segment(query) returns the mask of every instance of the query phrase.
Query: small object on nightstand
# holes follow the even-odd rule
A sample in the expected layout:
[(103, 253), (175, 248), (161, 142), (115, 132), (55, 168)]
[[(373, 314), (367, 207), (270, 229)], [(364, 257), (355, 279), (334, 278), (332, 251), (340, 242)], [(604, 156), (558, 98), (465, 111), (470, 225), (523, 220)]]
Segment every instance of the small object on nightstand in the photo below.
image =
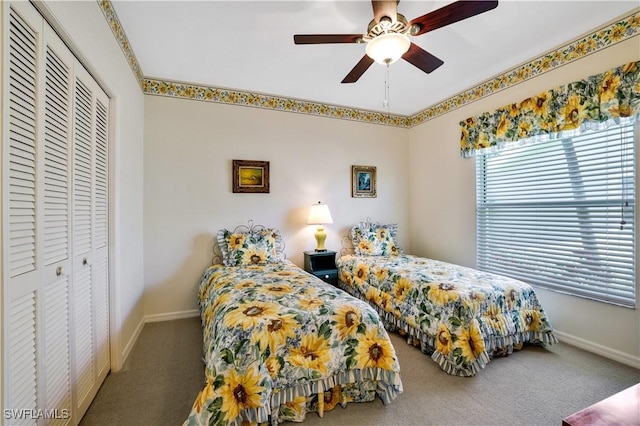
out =
[(304, 270), (321, 279), (324, 281), (333, 285), (337, 285), (338, 281), (338, 270), (335, 262), (336, 252), (332, 251), (316, 252), (318, 251), (304, 251)]
[(311, 206), (307, 224), (314, 224), (318, 226), (315, 236), (317, 243), (316, 252), (325, 252), (327, 251), (324, 246), (327, 234), (324, 230), (323, 224), (331, 224), (333, 221), (331, 214), (327, 205), (320, 202)]

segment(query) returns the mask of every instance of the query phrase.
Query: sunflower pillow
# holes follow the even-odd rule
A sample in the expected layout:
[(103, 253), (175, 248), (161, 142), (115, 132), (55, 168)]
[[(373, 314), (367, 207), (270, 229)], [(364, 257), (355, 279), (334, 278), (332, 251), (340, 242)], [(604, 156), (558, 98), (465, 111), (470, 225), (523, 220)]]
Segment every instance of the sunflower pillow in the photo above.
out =
[(252, 230), (245, 232), (234, 232), (224, 229), (218, 231), (217, 238), (218, 244), (222, 253), (222, 260), (224, 265), (229, 266), (233, 266), (256, 265), (281, 262), (283, 259), (283, 254), (278, 252), (277, 248), (282, 246), (282, 239), (279, 229), (270, 229)]
[(397, 255), (402, 253), (402, 249), (396, 241), (397, 229), (397, 224), (389, 224), (383, 225), (363, 222), (353, 226), (350, 233), (354, 249), (356, 255), (365, 255), (382, 256)]

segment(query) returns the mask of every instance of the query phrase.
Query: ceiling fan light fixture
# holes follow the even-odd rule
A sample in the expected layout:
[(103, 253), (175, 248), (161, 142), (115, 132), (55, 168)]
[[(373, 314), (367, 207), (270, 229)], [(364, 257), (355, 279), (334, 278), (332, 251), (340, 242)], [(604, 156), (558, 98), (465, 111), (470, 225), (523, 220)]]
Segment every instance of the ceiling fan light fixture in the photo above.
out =
[(376, 62), (382, 64), (390, 64), (395, 62), (403, 56), (408, 50), (411, 43), (407, 35), (400, 33), (390, 32), (379, 35), (368, 42), (365, 50), (367, 55)]

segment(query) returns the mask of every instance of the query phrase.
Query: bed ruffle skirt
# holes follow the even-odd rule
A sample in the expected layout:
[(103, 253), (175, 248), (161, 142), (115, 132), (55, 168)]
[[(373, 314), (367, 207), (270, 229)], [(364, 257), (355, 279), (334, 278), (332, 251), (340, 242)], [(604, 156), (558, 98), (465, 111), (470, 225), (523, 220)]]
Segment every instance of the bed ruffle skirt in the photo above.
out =
[[(270, 424), (274, 426), (286, 421), (297, 422), (302, 422), (308, 412), (316, 412), (321, 418), (325, 411), (329, 411), (339, 404), (344, 408), (350, 402), (371, 402), (378, 396), (386, 406), (401, 393), (403, 389), (400, 375), (394, 372), (375, 367), (349, 371), (339, 373), (330, 377), (296, 385), (285, 389), (275, 389), (270, 396), (270, 406), (243, 409), (237, 418), (230, 422), (220, 422), (228, 425), (239, 426), (248, 422), (252, 424)], [(204, 406), (199, 416), (191, 415), (183, 426), (200, 425), (210, 425), (214, 407)]]
[[(492, 357), (508, 355), (522, 347), (524, 342), (544, 346), (559, 342), (552, 331), (524, 331), (505, 336), (493, 335), (481, 326), (485, 346), (485, 350), (477, 356), (475, 360), (464, 365), (460, 365), (452, 361), (445, 355), (436, 350), (435, 337), (413, 327), (406, 322), (383, 309), (373, 303), (368, 303), (376, 310), (388, 331), (398, 331), (401, 335), (405, 335), (409, 344), (420, 347), (421, 351), (429, 355), (447, 374), (466, 377), (475, 375), (486, 366)], [(339, 281), (338, 287), (350, 294), (363, 300), (367, 300), (366, 296), (353, 287)]]

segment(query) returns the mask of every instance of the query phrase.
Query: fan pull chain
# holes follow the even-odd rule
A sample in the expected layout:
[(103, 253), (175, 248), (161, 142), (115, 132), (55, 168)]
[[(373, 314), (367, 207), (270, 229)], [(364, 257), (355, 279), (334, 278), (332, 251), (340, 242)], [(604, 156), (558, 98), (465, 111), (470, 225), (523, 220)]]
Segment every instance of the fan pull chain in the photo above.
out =
[(389, 115), (390, 114), (389, 103), (389, 65), (388, 62), (386, 66), (385, 87), (385, 91), (383, 105), (387, 110), (387, 114)]

